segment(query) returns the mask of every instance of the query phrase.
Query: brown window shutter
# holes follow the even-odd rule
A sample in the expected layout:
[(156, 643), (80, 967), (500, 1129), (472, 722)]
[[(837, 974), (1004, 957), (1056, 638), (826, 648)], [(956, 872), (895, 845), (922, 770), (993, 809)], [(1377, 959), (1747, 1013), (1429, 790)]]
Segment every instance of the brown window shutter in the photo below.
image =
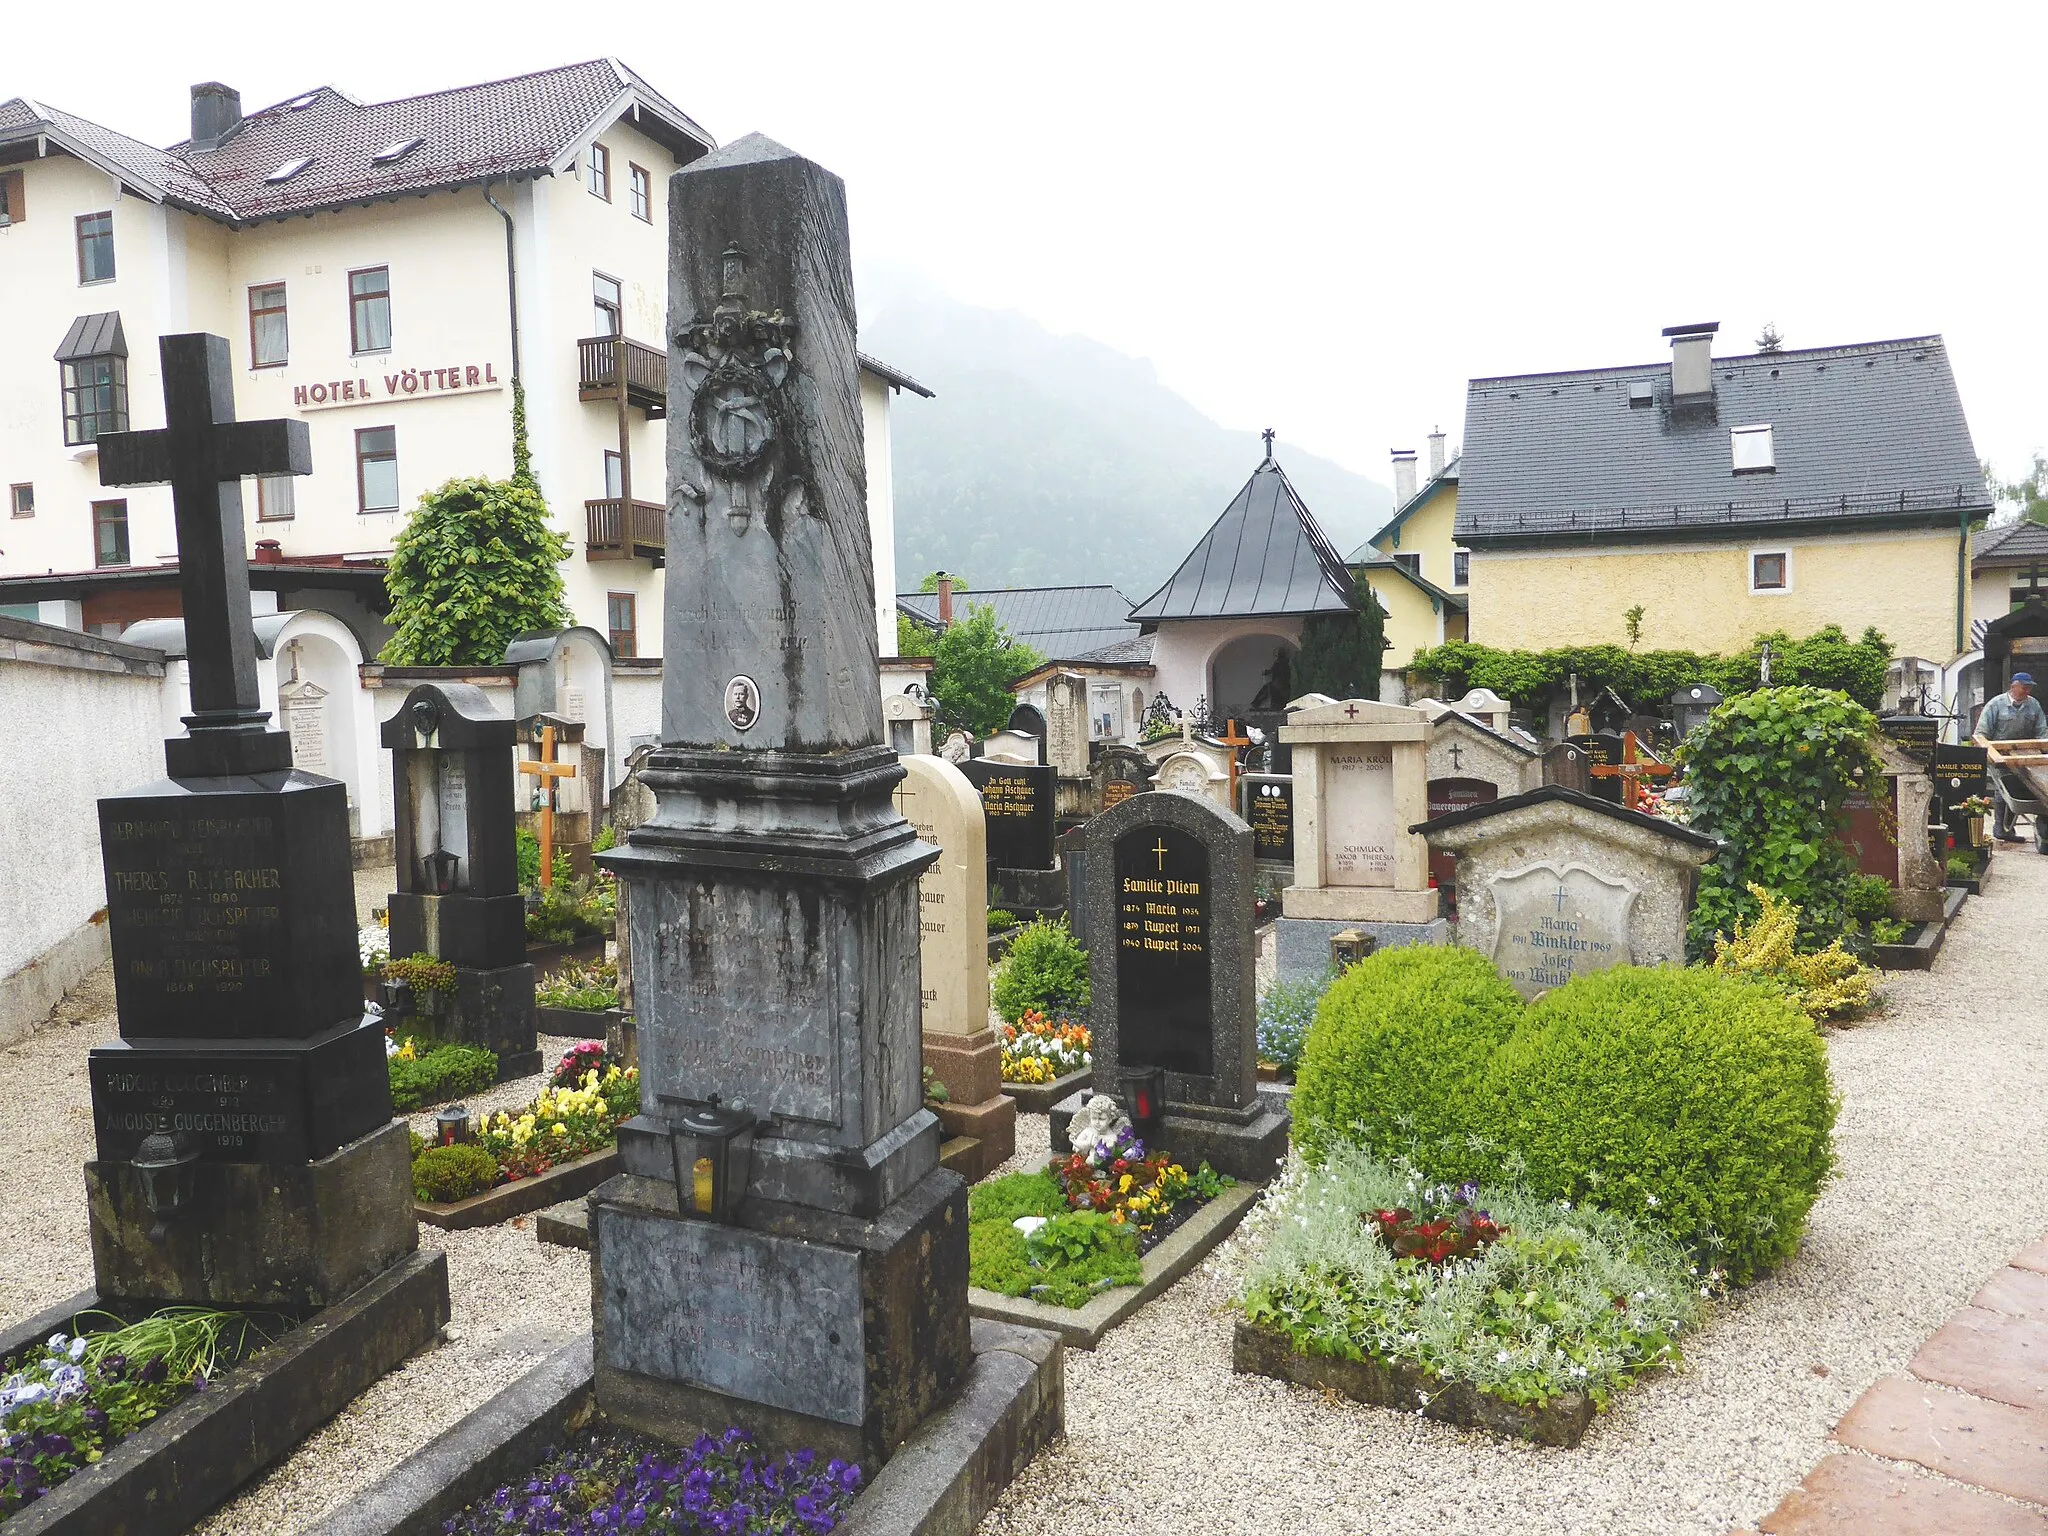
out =
[(4, 206), (11, 222), (17, 223), (25, 221), (24, 182), (24, 173), (17, 170), (0, 174), (0, 191), (4, 191)]

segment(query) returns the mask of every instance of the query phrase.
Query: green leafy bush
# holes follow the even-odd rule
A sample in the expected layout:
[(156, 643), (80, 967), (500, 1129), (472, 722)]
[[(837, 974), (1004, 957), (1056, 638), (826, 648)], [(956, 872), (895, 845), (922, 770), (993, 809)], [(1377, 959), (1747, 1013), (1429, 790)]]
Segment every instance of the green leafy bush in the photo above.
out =
[(1064, 1006), (1087, 1006), (1091, 1000), (1087, 951), (1078, 945), (1064, 919), (1054, 921), (1040, 918), (1025, 926), (1016, 936), (994, 979), (991, 995), (1003, 1019), (1014, 1024), (1028, 1008), (1051, 1014)]
[(999, 932), (1016, 925), (1018, 921), (1015, 914), (1004, 909), (991, 908), (986, 911), (986, 928), (991, 933)]
[(1882, 772), (1870, 745), (1876, 721), (1871, 712), (1839, 692), (1799, 685), (1768, 688), (1725, 701), (1681, 747), (1694, 827), (1724, 840), (1724, 850), (1700, 871), (1697, 900), (1688, 931), (1688, 955), (1695, 960), (1711, 954), (1716, 935), (1732, 935), (1737, 922), (1759, 915), (1751, 884), (1766, 888), (1799, 907), (1801, 947), (1822, 948), (1845, 931), (1848, 901), (1869, 899), (1860, 887), (1852, 894), (1853, 865), (1840, 833), (1845, 823), (1844, 800)]
[(457, 1143), (453, 1145), (428, 1147), (414, 1158), (412, 1168), (415, 1198), (424, 1202), (447, 1203), (468, 1198), (494, 1187), (499, 1180), (500, 1168), (498, 1162), (488, 1151), (472, 1143)]
[(389, 622), (395, 632), (379, 656), (390, 665), (497, 665), (510, 642), (525, 633), (559, 628), (570, 621), (560, 567), (570, 554), (567, 540), (551, 526), (548, 509), (537, 484), (517, 474), (504, 482), (481, 477), (454, 478), (424, 495), (395, 541), (385, 580), (390, 600)]
[(1080, 1308), (1105, 1289), (1142, 1281), (1136, 1233), (1093, 1211), (1056, 1214), (1029, 1240), (1007, 1218), (970, 1221), (970, 1284), (1005, 1295), (1024, 1296), (1048, 1306)]
[(1843, 892), (1842, 905), (1847, 916), (1861, 923), (1870, 924), (1889, 917), (1893, 886), (1881, 876), (1855, 874), (1849, 877)]
[(978, 738), (1003, 728), (1017, 702), (1008, 689), (1011, 682), (1045, 663), (1045, 658), (1032, 647), (1015, 641), (986, 604), (970, 605), (964, 618), (956, 618), (933, 645), (934, 664), (929, 681), (941, 729), (962, 728)]
[[(532, 831), (520, 829), (515, 831), (515, 852), (517, 881), (522, 891), (534, 890), (539, 888), (540, 848), (538, 836)], [(553, 863), (553, 882), (558, 887), (568, 885), (573, 879), (573, 865), (568, 853), (556, 852)]]
[[(1319, 1168), (1292, 1161), (1281, 1181), (1245, 1223), (1233, 1251), (1240, 1263), (1238, 1305), (1249, 1320), (1284, 1333), (1302, 1354), (1415, 1366), (1441, 1381), (1462, 1381), (1509, 1403), (1539, 1404), (1582, 1390), (1599, 1406), (1643, 1372), (1679, 1359), (1678, 1339), (1699, 1317), (1700, 1287), (1679, 1247), (1655, 1228), (1586, 1206), (1567, 1209), (1512, 1185), (1433, 1191), (1413, 1169), (1339, 1146)], [(1454, 1203), (1483, 1211), (1505, 1231), (1467, 1260), (1440, 1266), (1396, 1255), (1367, 1218), (1376, 1211)]]
[(1257, 1012), (1257, 1051), (1260, 1060), (1290, 1071), (1297, 1067), (1320, 1004), (1335, 976), (1327, 971), (1321, 975), (1292, 981), (1275, 981), (1260, 1000)]
[(1831, 1134), (1837, 1106), (1829, 1081), (1825, 1048), (1812, 1025), (1794, 1003), (1742, 978), (1699, 969), (1620, 967), (1574, 979), (1531, 1005), (1522, 1026), (1491, 1061), (1483, 1106), (1487, 1134), (1534, 1194), (1594, 1204), (1659, 1227), (1743, 1284), (1796, 1250), (1808, 1211), (1832, 1168)]
[(1524, 1010), (1520, 997), (1483, 956), (1461, 946), (1412, 945), (1380, 952), (1348, 969), (1326, 992), (1301, 1056), (1292, 1103), (1295, 1143), (1314, 1162), (1339, 1142), (1355, 1142), (1383, 1156), (1412, 1156), (1437, 1177), (1459, 1178), (1478, 1165), (1469, 1135), (1476, 1100), (1493, 1054), (1513, 1031)]
[(1056, 1180), (1048, 1172), (1024, 1173), (1020, 1172), (985, 1181), (969, 1189), (969, 1222), (987, 1220), (1013, 1221), (1016, 1217), (1034, 1215), (1053, 1216), (1068, 1208), (1064, 1193)]
[(568, 944), (605, 933), (617, 907), (609, 889), (591, 880), (569, 881), (558, 877), (551, 887), (541, 892), (536, 907), (525, 915), (525, 930), (528, 941), (541, 944)]
[(452, 964), (421, 952), (407, 957), (389, 960), (380, 968), (381, 979), (408, 982), (416, 996), (429, 993), (452, 994), (457, 986), (456, 967)]
[(1945, 866), (1947, 877), (1951, 879), (1967, 879), (1974, 878), (1976, 874), (1976, 861), (1968, 852), (1954, 851), (1948, 855)]
[(434, 1046), (412, 1060), (399, 1055), (386, 1059), (394, 1109), (407, 1112), (429, 1104), (444, 1102), (492, 1085), (496, 1081), (498, 1070), (497, 1056), (487, 1048), (450, 1043)]

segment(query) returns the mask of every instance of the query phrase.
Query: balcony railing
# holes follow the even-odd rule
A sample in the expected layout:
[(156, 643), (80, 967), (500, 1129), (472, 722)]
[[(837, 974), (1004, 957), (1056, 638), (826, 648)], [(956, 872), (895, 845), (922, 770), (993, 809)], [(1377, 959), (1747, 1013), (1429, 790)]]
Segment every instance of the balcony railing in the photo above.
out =
[(665, 561), (665, 510), (662, 504), (613, 498), (586, 501), (586, 556), (588, 560), (647, 558), (660, 567)]
[(619, 353), (623, 348), (628, 404), (643, 409), (650, 420), (666, 416), (666, 354), (659, 349), (619, 337), (593, 337), (578, 340), (580, 400), (613, 399), (617, 382)]

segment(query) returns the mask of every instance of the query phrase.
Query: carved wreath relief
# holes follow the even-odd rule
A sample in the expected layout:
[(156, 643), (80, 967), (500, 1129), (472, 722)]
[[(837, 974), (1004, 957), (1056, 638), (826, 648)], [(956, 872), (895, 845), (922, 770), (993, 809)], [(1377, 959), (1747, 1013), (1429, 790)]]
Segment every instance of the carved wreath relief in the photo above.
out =
[(683, 493), (708, 510), (721, 510), (736, 534), (745, 535), (754, 517), (779, 501), (787, 513), (803, 511), (803, 486), (783, 473), (782, 457), (787, 439), (784, 387), (794, 362), (791, 345), (797, 322), (781, 313), (750, 310), (745, 292), (747, 256), (735, 243), (721, 253), (721, 299), (710, 316), (695, 319), (677, 334), (683, 381), (692, 394), (687, 419), (692, 445), (711, 482), (706, 488), (682, 487)]

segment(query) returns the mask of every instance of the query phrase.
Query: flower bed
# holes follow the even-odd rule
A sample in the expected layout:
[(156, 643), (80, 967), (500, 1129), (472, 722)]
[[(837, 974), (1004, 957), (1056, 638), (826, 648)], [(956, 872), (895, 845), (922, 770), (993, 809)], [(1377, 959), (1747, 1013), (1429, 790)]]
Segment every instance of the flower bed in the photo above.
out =
[[(1557, 1443), (1575, 1443), (1586, 1419), (1646, 1372), (1679, 1360), (1679, 1337), (1698, 1322), (1701, 1302), (1723, 1283), (1718, 1270), (1701, 1275), (1679, 1246), (1661, 1232), (1618, 1215), (1538, 1198), (1515, 1187), (1429, 1186), (1412, 1170), (1342, 1145), (1317, 1169), (1294, 1158), (1245, 1227), (1237, 1304), (1252, 1333), (1240, 1329), (1239, 1368), (1330, 1386), (1379, 1404)], [(1296, 1357), (1359, 1364), (1373, 1369), (1298, 1372), (1275, 1359), (1269, 1335), (1278, 1335)]]
[(53, 1334), (40, 1349), (13, 1361), (0, 1387), (0, 1520), (39, 1499), (74, 1474), (101, 1461), (107, 1451), (185, 1395), (203, 1389), (218, 1368), (265, 1338), (248, 1317), (197, 1307), (171, 1307), (125, 1327), (109, 1314), (85, 1314), (118, 1325), (86, 1335)]
[(1203, 1164), (1192, 1174), (1162, 1153), (1149, 1154), (1127, 1126), (1114, 1138), (1048, 1163), (1043, 1172), (1012, 1174), (974, 1187), (969, 1194), (970, 1285), (1006, 1296), (1027, 1296), (1045, 1305), (1078, 1309), (1106, 1289), (1139, 1284), (1142, 1277), (1140, 1258), (1229, 1183)]
[(762, 1452), (744, 1431), (732, 1427), (716, 1440), (705, 1435), (681, 1449), (609, 1426), (593, 1434), (579, 1436), (576, 1447), (549, 1455), (527, 1479), (505, 1484), (445, 1523), (446, 1536), (596, 1536), (600, 1533), (643, 1532), (648, 1536), (747, 1535), (751, 1533), (830, 1533), (844, 1519), (863, 1480), (860, 1467), (835, 1459), (822, 1462), (807, 1449), (774, 1458)]
[(543, 976), (536, 988), (537, 1027), (544, 1033), (596, 1039), (604, 1037), (613, 1023), (620, 1018), (620, 987), (616, 963), (601, 956), (588, 962), (571, 961), (549, 975)]
[[(582, 1046), (570, 1050), (556, 1071), (554, 1084), (520, 1110), (502, 1110), (481, 1120), (473, 1142), (433, 1147), (415, 1138), (413, 1165), (414, 1196), (420, 1206), (447, 1207), (518, 1181), (536, 1178), (562, 1165), (614, 1148), (619, 1125), (638, 1112), (640, 1088), (637, 1070), (608, 1063), (599, 1049)], [(565, 1189), (552, 1198), (565, 1198), (574, 1191)]]
[(394, 1110), (405, 1112), (456, 1099), (468, 1093), (489, 1087), (497, 1081), (499, 1066), (497, 1055), (486, 1047), (436, 1041), (430, 1036), (415, 1032), (402, 1035), (387, 1030), (387, 1068)]
[(1043, 1085), (1092, 1067), (1092, 1036), (1088, 1026), (1066, 1013), (1047, 1014), (1035, 1009), (1026, 1009), (1015, 1024), (1002, 1024), (1001, 1076), (1004, 1082), (1028, 1085)]

